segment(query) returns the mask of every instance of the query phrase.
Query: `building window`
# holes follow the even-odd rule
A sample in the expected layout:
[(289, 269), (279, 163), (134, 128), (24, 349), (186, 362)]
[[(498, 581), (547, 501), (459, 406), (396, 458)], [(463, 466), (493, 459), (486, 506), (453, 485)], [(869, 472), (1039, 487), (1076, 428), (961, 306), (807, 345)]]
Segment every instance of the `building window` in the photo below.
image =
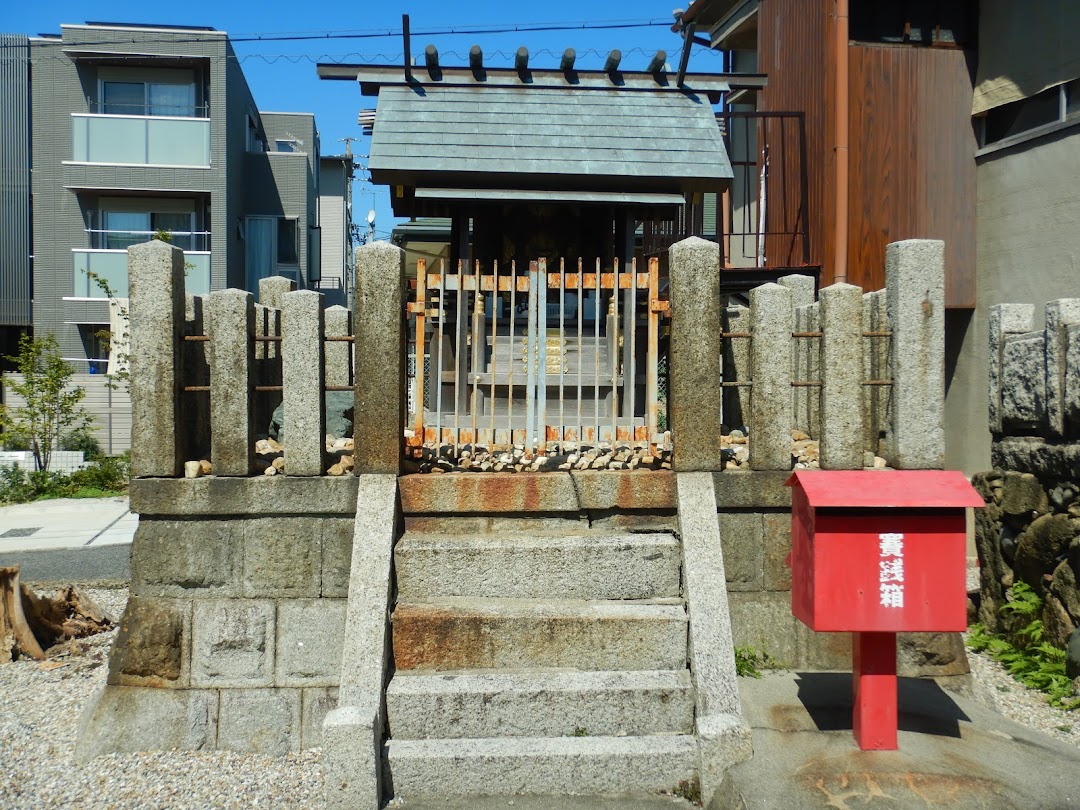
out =
[(282, 265), (289, 265), (294, 266), (298, 264), (298, 236), (297, 231), (298, 223), (296, 219), (279, 218), (277, 224), (277, 264)]
[(197, 117), (200, 111), (196, 105), (196, 89), (194, 83), (146, 82), (104, 80), (101, 84), (102, 113), (112, 115), (136, 115), (190, 117)]
[(298, 142), (293, 139), (280, 139), (275, 141), (275, 149), (277, 152), (290, 153), (298, 152)]
[(1006, 141), (1025, 140), (1025, 136), (1034, 137), (1062, 123), (1080, 121), (1080, 80), (1074, 80), (1048, 89), (1029, 97), (993, 108), (976, 120), (976, 130), (980, 147), (990, 147)]
[(255, 153), (263, 153), (268, 151), (265, 137), (260, 133), (257, 125), (254, 119), (249, 115), (247, 118), (247, 151)]

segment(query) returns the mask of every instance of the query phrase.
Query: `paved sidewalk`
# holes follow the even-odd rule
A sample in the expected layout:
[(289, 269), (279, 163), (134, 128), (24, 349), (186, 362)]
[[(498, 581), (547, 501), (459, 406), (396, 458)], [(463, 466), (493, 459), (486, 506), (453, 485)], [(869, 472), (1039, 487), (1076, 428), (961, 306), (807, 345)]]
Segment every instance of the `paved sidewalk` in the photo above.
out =
[(47, 500), (24, 504), (0, 507), (0, 555), (14, 552), (65, 549), (90, 546), (94, 547), (131, 543), (138, 521), (138, 515), (129, 512), (127, 497)]
[(767, 673), (761, 680), (742, 678), (739, 683), (746, 717), (753, 730), (755, 757), (731, 770), (731, 777), (748, 810), (882, 807), (915, 808), (938, 807), (1002, 810), (1035, 808), (1058, 809), (1080, 807), (1080, 750), (1008, 720), (971, 699), (942, 690), (933, 680), (899, 679), (899, 751), (860, 751), (852, 738), (851, 673)]

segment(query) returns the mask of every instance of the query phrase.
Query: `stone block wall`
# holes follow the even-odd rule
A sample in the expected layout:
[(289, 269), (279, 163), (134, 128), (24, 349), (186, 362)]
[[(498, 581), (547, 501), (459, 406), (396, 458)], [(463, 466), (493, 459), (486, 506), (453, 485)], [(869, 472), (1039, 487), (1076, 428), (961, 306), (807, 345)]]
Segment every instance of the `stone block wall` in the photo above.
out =
[[(320, 745), (323, 717), (337, 702), (354, 524), (355, 479), (325, 478), (314, 481), (262, 477), (233, 481), (233, 486), (213, 487), (213, 479), (137, 480), (132, 483), (132, 505), (142, 514), (132, 549), (131, 595), (110, 660), (108, 686), (92, 713), (79, 747), (88, 752), (124, 750), (126, 740), (141, 750), (173, 747), (281, 754)], [(273, 515), (256, 511), (269, 500), (294, 509), (302, 501), (307, 511)], [(158, 718), (155, 731), (147, 731), (148, 718)]]

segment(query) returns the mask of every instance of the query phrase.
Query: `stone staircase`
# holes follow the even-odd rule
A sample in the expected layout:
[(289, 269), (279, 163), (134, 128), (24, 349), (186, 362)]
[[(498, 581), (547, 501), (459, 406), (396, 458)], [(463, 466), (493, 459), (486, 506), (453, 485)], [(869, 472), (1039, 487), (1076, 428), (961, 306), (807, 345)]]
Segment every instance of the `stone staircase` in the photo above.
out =
[(474, 531), (476, 524), (448, 519), (406, 532), (393, 549), (398, 599), (392, 615), (393, 673), (385, 692), (387, 740), (383, 744), (383, 796), (510, 794), (639, 794), (672, 789), (698, 778), (699, 754), (695, 731), (695, 693), (688, 665), (688, 620), (683, 591), (681, 543), (671, 532), (581, 529), (583, 522), (527, 518), (501, 521), (497, 531)]

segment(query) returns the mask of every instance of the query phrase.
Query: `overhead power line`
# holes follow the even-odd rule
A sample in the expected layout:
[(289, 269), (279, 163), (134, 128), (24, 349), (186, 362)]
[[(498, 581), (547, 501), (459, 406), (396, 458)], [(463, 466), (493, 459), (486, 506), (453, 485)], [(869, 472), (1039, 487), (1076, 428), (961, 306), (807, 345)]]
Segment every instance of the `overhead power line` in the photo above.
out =
[[(458, 27), (452, 26), (412, 31), (413, 36), (428, 37), (455, 35), (485, 35), (518, 33), (593, 30), (610, 30), (670, 26), (670, 20), (652, 19), (640, 21), (586, 22), (570, 24), (566, 23), (517, 23)], [(302, 34), (256, 34), (228, 38), (232, 44), (255, 42), (284, 42), (330, 40), (354, 40), (397, 37), (402, 36), (402, 28)], [(221, 41), (221, 31), (211, 36), (194, 35), (190, 37), (146, 38), (131, 38), (130, 44), (195, 44)], [(117, 36), (104, 40), (73, 43), (79, 47), (128, 44), (127, 40)], [(30, 45), (40, 47), (53, 43), (32, 41)]]

